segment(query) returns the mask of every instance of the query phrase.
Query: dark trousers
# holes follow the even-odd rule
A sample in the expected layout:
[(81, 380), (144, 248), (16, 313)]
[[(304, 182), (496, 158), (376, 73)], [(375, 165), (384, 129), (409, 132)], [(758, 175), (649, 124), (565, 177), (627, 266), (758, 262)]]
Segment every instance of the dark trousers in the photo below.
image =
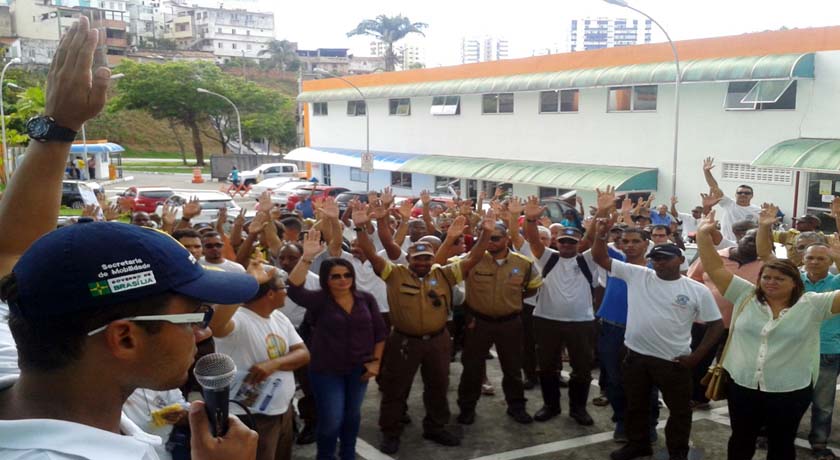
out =
[(406, 336), (394, 329), (386, 341), (381, 377), (381, 388), (382, 392), (379, 422), (380, 428), (386, 436), (400, 436), (403, 427), (401, 420), (407, 409), (406, 402), (418, 368), (420, 368), (424, 386), (423, 399), (426, 415), (423, 421), (423, 426), (426, 433), (440, 432), (449, 421), (450, 413), (447, 397), (449, 378), (450, 350), (450, 337), (447, 330), (426, 340)]
[[(290, 406), (288, 410), (283, 414), (270, 416), (259, 414), (252, 415), (255, 425), (255, 431), (259, 434), (256, 460), (290, 460), (292, 452), (293, 429), (294, 409)], [(249, 419), (249, 415), (240, 415), (239, 418), (246, 423)]]
[(522, 351), (522, 360), (523, 372), (526, 380), (537, 380), (537, 354), (534, 327), (534, 319), (533, 314), (535, 306), (523, 303), (523, 308), (521, 316), (523, 328)]
[[(725, 342), (728, 330), (725, 330), (719, 341), (709, 352), (692, 370), (692, 400), (697, 402), (704, 403), (710, 402), (705, 395), (706, 387), (699, 383), (705, 375), (717, 355), (718, 348)], [(707, 329), (707, 325), (702, 323), (693, 323), (691, 333), (691, 350), (694, 351), (701, 343)]]
[(756, 449), (756, 440), (762, 427), (766, 426), (768, 443), (767, 460), (790, 460), (796, 458), (794, 443), (800, 422), (812, 399), (812, 386), (795, 391), (780, 393), (770, 393), (743, 387), (731, 382), (728, 388), (728, 405), (732, 432), (728, 444), (728, 460), (747, 460), (752, 459)]
[(447, 323), (447, 325), (451, 338), (452, 345), (451, 350), (451, 356), (453, 360), (458, 351), (462, 350), (464, 341), (464, 337), (466, 329), (466, 318), (463, 306), (454, 306), (453, 311), (452, 320)]
[(568, 350), (570, 365), (572, 369), (569, 385), (569, 405), (572, 412), (579, 410), (585, 410), (592, 378), (591, 371), (594, 360), (594, 351), (595, 329), (594, 321), (574, 322), (556, 321), (538, 317), (534, 317), (534, 330), (536, 338), (540, 371), (539, 376), (544, 404), (552, 409), (560, 409), (560, 391), (557, 364), (564, 348)]
[[(294, 371), (294, 376), (300, 387), (303, 396), (298, 400), (297, 407), (300, 418), (306, 425), (315, 426), (317, 421), (317, 413), (314, 393), (311, 385), (309, 373), (309, 366), (307, 365), (299, 368)], [(304, 323), (296, 330), (306, 345), (310, 346), (311, 330), (311, 325)]]
[[(628, 349), (624, 346), (625, 327), (607, 322), (601, 321), (597, 345), (602, 371), (606, 377), (606, 390), (608, 399), (613, 411), (612, 421), (616, 423), (616, 431), (624, 433), (625, 429), (624, 424), (627, 402), (624, 387), (624, 379), (621, 365), (625, 358)], [(650, 427), (655, 427), (659, 419), (658, 396), (658, 391), (655, 387), (650, 394)]]
[(474, 327), (466, 331), (465, 341), (462, 357), (463, 370), (458, 390), (458, 404), (462, 412), (473, 412), (481, 394), (481, 385), (486, 372), (486, 357), (491, 346), (495, 343), (503, 375), (502, 386), (508, 407), (512, 409), (524, 409), (526, 402), (522, 378), (522, 335), (523, 327), (520, 317), (516, 316), (505, 321), (497, 322), (476, 318)]
[(650, 445), (650, 397), (652, 389), (658, 387), (670, 412), (665, 430), (667, 448), (670, 456), (687, 455), (689, 448), (689, 441), (692, 413), (690, 408), (691, 388), (691, 370), (675, 362), (640, 354), (628, 349), (622, 368), (624, 376), (625, 390), (627, 399), (626, 418), (626, 432), (630, 443), (638, 445)]

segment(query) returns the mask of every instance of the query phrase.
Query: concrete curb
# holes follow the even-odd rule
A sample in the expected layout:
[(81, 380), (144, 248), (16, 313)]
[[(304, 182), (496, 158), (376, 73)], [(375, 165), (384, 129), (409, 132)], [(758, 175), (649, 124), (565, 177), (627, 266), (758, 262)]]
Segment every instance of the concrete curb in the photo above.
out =
[(125, 176), (125, 177), (112, 180), (97, 182), (102, 186), (125, 182), (134, 180), (134, 176)]

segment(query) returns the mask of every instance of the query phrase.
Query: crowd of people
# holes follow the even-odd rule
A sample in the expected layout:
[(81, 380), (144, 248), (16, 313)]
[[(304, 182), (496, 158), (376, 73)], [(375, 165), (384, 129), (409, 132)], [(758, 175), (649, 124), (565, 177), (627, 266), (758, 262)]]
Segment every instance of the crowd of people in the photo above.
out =
[[(0, 201), (0, 296), (8, 306), (8, 320), (0, 321), (0, 458), (290, 459), (297, 444), (317, 443), (317, 459), (354, 459), (367, 384), (374, 379), (381, 394), (379, 410), (380, 451), (397, 454), (405, 425), (411, 422), (407, 401), (418, 369), (423, 382), (423, 438), (448, 448), (477, 433), (451, 429), (450, 373), (460, 352), (461, 373), (457, 388), (457, 424), (473, 425), (481, 396), (496, 391), (485, 367), (491, 347), (496, 349), (507, 416), (516, 423), (546, 422), (562, 414), (565, 387), (569, 418), (581, 426), (594, 425), (589, 405), (610, 405), (617, 448), (609, 458), (627, 460), (651, 455), (662, 398), (668, 411), (665, 439), (670, 460), (688, 459), (693, 412), (711, 409), (703, 378), (711, 364), (720, 362), (728, 375), (726, 393), (731, 430), (728, 459), (751, 460), (758, 444), (766, 443), (768, 459), (795, 459), (794, 443), (802, 416), (811, 407), (810, 445), (817, 459), (835, 459), (828, 445), (840, 359), (840, 278), (833, 267), (840, 258), (840, 238), (820, 232), (820, 218), (802, 215), (790, 231), (776, 228), (780, 212), (774, 204), (753, 205), (753, 187), (739, 185), (732, 200), (715, 181), (712, 157), (702, 164), (709, 189), (690, 213), (679, 213), (676, 198), (657, 206), (653, 195), (635, 201), (603, 189), (587, 214), (580, 198), (559, 224), (549, 221), (538, 197), (505, 196), (504, 190), (472, 200), (456, 198), (446, 209), (434, 208), (429, 192), (421, 193), (422, 216), (412, 218), (412, 201), (397, 204), (390, 188), (368, 194), (366, 202), (353, 200), (343, 214), (333, 199), (312, 200), (308, 216), (282, 211), (264, 192), (251, 219), (221, 212), (215, 225), (191, 225), (202, 209), (196, 200), (184, 205), (180, 219), (167, 207), (159, 217), (132, 211), (123, 203), (89, 207), (80, 220), (53, 231), (69, 142), (31, 142), (26, 158)], [(63, 38), (49, 74), (46, 113), (62, 126), (75, 131), (102, 109), (109, 73), (104, 67), (91, 72), (98, 35), (83, 17)], [(228, 432), (217, 438), (210, 432), (200, 387), (192, 376), (194, 359), (217, 351), (230, 357), (236, 365)], [(531, 416), (526, 392), (538, 387), (542, 402)], [(696, 242), (699, 258), (689, 264), (686, 242)], [(590, 396), (594, 370), (598, 370), (600, 393)], [(786, 258), (776, 258), (774, 242), (787, 247)], [(840, 199), (832, 203), (832, 215), (840, 221)], [(568, 381), (560, 374), (566, 360), (570, 369)], [(130, 213), (130, 224), (113, 222)]]

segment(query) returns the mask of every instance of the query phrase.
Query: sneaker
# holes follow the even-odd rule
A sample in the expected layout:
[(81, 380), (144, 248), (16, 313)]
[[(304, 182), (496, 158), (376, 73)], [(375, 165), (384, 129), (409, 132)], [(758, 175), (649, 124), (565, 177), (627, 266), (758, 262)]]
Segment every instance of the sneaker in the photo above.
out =
[(619, 449), (610, 453), (610, 460), (632, 460), (638, 458), (652, 455), (653, 451), (649, 445), (637, 445), (628, 443)]
[(603, 407), (609, 405), (609, 400), (604, 394), (592, 399), (592, 404), (599, 407)]
[(555, 417), (561, 413), (561, 408), (553, 408), (545, 405), (535, 413), (533, 419), (539, 422), (547, 421)]
[(518, 409), (514, 409), (508, 408), (507, 415), (514, 419), (517, 423), (524, 424), (529, 424), (533, 422), (533, 418), (528, 414), (524, 408)]
[(296, 443), (299, 445), (305, 445), (313, 443), (316, 441), (314, 425), (310, 424), (305, 424), (300, 432), (297, 437)]
[(395, 436), (390, 436), (384, 435), (379, 449), (382, 453), (390, 455), (398, 452), (400, 443), (400, 438)]
[(570, 412), (570, 417), (576, 421), (579, 425), (586, 426), (591, 426), (595, 423), (592, 418), (588, 413), (585, 408), (581, 408)]
[(436, 432), (423, 432), (423, 438), (434, 442), (444, 446), (458, 446), (461, 444), (461, 440), (457, 436), (450, 432), (443, 430)]
[(492, 383), (487, 382), (482, 384), (481, 393), (482, 395), (491, 396), (495, 395), (495, 391), (493, 386)]
[(474, 423), (476, 414), (474, 410), (469, 411), (462, 411), (458, 416), (456, 420), (459, 424), (466, 425), (471, 425)]

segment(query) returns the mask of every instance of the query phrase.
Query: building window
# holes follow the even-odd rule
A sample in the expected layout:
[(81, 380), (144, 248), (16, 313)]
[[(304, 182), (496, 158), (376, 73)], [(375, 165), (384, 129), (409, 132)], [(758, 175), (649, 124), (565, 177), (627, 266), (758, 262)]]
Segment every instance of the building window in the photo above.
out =
[(498, 93), (496, 94), (484, 94), (482, 98), (482, 113), (485, 114), (510, 113), (514, 113), (514, 97), (513, 93)]
[(223, 49), (223, 43), (221, 42), (217, 42), (217, 46), (219, 49)]
[(217, 33), (221, 33), (220, 34), (222, 33), (222, 28), (218, 27), (220, 28), (217, 28)]
[(460, 189), (459, 188), (460, 179), (455, 177), (441, 176), (435, 176), (435, 192), (448, 194), (451, 193), (450, 188), (454, 190)]
[(331, 185), (331, 165), (329, 164), (322, 164), (322, 171), (323, 175), (322, 182), (323, 185)]
[(648, 86), (639, 86), (615, 87), (609, 88), (608, 107), (608, 112), (637, 111), (656, 111), (658, 87), (654, 85)]
[(364, 116), (366, 113), (366, 105), (365, 101), (348, 101), (347, 106), (347, 116)]
[(236, 43), (232, 43), (231, 46), (232, 49), (237, 49), (237, 45)]
[(389, 99), (389, 114), (392, 115), (406, 116), (410, 115), (410, 98), (401, 98), (399, 99)]
[(460, 96), (435, 96), (432, 102), (432, 106), (430, 112), (433, 115), (460, 115)]
[(393, 171), (391, 173), (391, 186), (395, 187), (408, 188), (412, 188), (412, 174), (403, 172)]
[(314, 116), (328, 116), (328, 102), (317, 102), (312, 104), (313, 112)]
[(542, 91), (540, 94), (540, 113), (576, 112), (578, 112), (579, 96), (579, 90), (575, 89), (573, 90), (568, 90)]
[(357, 182), (368, 182), (368, 172), (363, 172), (360, 168), (350, 167), (350, 180)]
[(724, 103), (724, 109), (729, 110), (794, 110), (796, 106), (796, 80), (768, 80), (764, 81), (732, 82), (728, 84), (727, 94)]
[(754, 167), (748, 164), (723, 162), (721, 177), (722, 179), (735, 181), (743, 183), (750, 183), (754, 182), (785, 185), (789, 185), (792, 183), (793, 171), (789, 169), (775, 168), (768, 168)]

